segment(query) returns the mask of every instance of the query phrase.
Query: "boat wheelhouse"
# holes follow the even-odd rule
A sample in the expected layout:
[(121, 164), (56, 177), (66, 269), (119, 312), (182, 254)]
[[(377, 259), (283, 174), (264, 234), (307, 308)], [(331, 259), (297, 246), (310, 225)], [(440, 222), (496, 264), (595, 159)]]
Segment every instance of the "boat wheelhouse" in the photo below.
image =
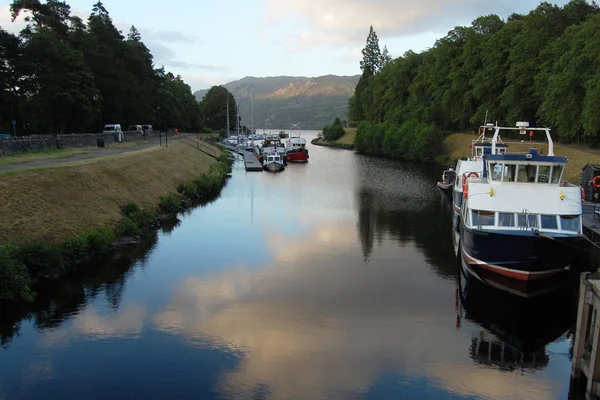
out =
[[(567, 158), (554, 155), (552, 139), (548, 128), (528, 128), (529, 123), (519, 122), (516, 128), (495, 127), (491, 153), (483, 156), (483, 174), (471, 173), (461, 175), (463, 198), (460, 228), (460, 250), (463, 266), (475, 271), (485, 269), (507, 277), (525, 281), (541, 279), (559, 273), (571, 265), (581, 244), (582, 224), (582, 192), (580, 187), (562, 180)], [(549, 151), (544, 156), (534, 147), (524, 154), (498, 154), (495, 149), (500, 130), (519, 129), (523, 135), (528, 131), (545, 132)]]
[(276, 152), (271, 152), (264, 154), (264, 158), (263, 169), (268, 172), (282, 172), (285, 168), (284, 163), (281, 155)]
[(479, 136), (471, 142), (471, 157), (464, 160), (458, 160), (455, 170), (456, 176), (452, 190), (452, 198), (454, 215), (459, 216), (463, 199), (462, 186), (462, 176), (466, 174), (473, 173), (480, 175), (483, 173), (483, 156), (490, 154), (505, 154), (508, 146), (502, 142), (500, 137), (497, 138), (497, 142), (493, 150), (491, 139), (486, 138), (486, 133), (491, 134), (495, 128), (494, 124), (489, 123), (479, 128)]

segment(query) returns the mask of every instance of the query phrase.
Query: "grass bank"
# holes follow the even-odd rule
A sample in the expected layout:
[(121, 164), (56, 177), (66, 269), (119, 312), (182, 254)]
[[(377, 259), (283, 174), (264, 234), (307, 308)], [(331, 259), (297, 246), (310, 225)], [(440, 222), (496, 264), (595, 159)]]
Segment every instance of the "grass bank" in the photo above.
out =
[(0, 232), (0, 300), (31, 299), (33, 285), (40, 281), (60, 277), (85, 260), (110, 250), (114, 242), (125, 236), (134, 237), (156, 226), (161, 219), (175, 214), (198, 198), (219, 193), (231, 170), (231, 161), (223, 154), (216, 160), (182, 143), (173, 143), (169, 148), (157, 147), (129, 153), (49, 168), (16, 172), (0, 175), (0, 225), (4, 228)]
[[(563, 145), (559, 143), (554, 143), (554, 154), (560, 156), (564, 156), (568, 158), (569, 162), (566, 167), (565, 172), (564, 179), (574, 183), (578, 184), (580, 171), (587, 163), (600, 164), (600, 155), (597, 151), (580, 146), (572, 145)], [(454, 166), (457, 160), (471, 155), (470, 144), (477, 138), (474, 134), (460, 133), (450, 135), (446, 139), (446, 145), (448, 157), (447, 165)], [(530, 148), (535, 147), (543, 151), (547, 154), (548, 143), (540, 142), (523, 142), (507, 140), (508, 148), (508, 152), (519, 152), (526, 153)]]
[(354, 141), (356, 136), (357, 128), (344, 128), (345, 133), (342, 137), (334, 141), (326, 141), (322, 139), (317, 138), (312, 140), (311, 143), (317, 145), (338, 148), (353, 150), (354, 148)]
[(51, 159), (55, 159), (68, 158), (77, 155), (89, 153), (93, 148), (80, 148), (74, 149), (68, 148), (70, 149), (48, 149), (38, 152), (24, 153), (13, 155), (0, 157), (0, 166), (10, 165), (30, 162)]

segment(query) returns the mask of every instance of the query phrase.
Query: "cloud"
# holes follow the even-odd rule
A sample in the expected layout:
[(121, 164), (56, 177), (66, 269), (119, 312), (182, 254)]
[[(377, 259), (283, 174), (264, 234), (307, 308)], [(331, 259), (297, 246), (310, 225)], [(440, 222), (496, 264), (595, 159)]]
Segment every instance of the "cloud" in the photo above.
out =
[(139, 28), (143, 41), (147, 40), (160, 42), (165, 43), (176, 43), (197, 44), (200, 42), (197, 36), (184, 33), (180, 31), (175, 31), (165, 30), (157, 31), (145, 28)]
[(326, 2), (319, 0), (291, 0), (287, 1), (269, 0), (265, 17), (269, 23), (279, 23), (290, 20), (304, 20), (308, 25), (308, 29), (295, 35), (295, 41), (302, 46), (329, 45), (349, 45), (363, 42), (368, 34), (369, 24), (373, 26), (378, 35), (387, 38), (401, 37), (425, 32), (438, 31), (445, 32), (457, 25), (468, 24), (478, 16), (493, 13), (503, 16), (516, 10), (527, 11), (526, 7), (533, 8), (538, 5), (534, 2), (512, 0), (503, 2), (492, 0), (424, 0), (416, 2), (409, 0), (330, 0)]

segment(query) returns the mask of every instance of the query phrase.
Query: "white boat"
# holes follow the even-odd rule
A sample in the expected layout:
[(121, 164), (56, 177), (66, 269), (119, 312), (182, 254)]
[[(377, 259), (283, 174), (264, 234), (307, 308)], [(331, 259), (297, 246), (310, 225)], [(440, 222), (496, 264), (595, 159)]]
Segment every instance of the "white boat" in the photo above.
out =
[(454, 215), (459, 217), (461, 208), (463, 196), (462, 189), (462, 179), (463, 175), (480, 176), (483, 172), (483, 156), (487, 154), (504, 154), (508, 146), (503, 143), (500, 137), (497, 138), (497, 142), (493, 151), (492, 148), (491, 139), (486, 138), (486, 132), (491, 133), (496, 125), (489, 123), (479, 127), (479, 136), (470, 144), (472, 156), (464, 160), (458, 160), (457, 164), (454, 170), (456, 174), (456, 178), (452, 190), (452, 198)]
[[(480, 175), (463, 173), (460, 178), (463, 197), (460, 221), (460, 241), (459, 250), (464, 267), (476, 272), (481, 269), (523, 281), (539, 280), (561, 272), (569, 267), (582, 248), (582, 191), (580, 187), (561, 180), (568, 161), (566, 157), (555, 156), (549, 128), (529, 128), (527, 122), (519, 122), (515, 128), (494, 126), (494, 135), (491, 142), (491, 152), (482, 157), (483, 170)], [(532, 131), (545, 133), (548, 146), (547, 155), (541, 155), (535, 147), (524, 154), (497, 153), (497, 147), (500, 130), (519, 130), (522, 135)]]
[(269, 152), (264, 154), (263, 169), (268, 172), (282, 172), (285, 168), (282, 156), (276, 152)]

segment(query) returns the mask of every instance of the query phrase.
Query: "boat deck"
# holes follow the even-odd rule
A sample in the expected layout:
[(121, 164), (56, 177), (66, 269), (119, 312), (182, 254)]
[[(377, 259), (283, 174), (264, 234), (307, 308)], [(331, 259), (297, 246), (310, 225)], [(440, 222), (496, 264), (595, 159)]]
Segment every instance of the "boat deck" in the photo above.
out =
[(262, 172), (263, 170), (262, 165), (255, 154), (255, 153), (228, 145), (223, 144), (223, 146), (231, 151), (236, 153), (240, 155), (244, 158), (245, 167), (246, 171), (257, 171)]
[(584, 227), (593, 231), (598, 234), (600, 234), (600, 203), (595, 203), (584, 201), (583, 204), (583, 217), (582, 219)]

